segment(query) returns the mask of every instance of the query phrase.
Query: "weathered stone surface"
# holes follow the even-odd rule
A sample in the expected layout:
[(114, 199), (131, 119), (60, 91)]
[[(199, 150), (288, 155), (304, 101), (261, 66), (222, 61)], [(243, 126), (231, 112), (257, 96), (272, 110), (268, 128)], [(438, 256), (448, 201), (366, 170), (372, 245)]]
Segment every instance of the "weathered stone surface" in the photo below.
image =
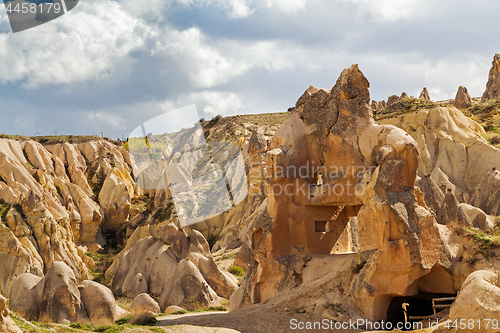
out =
[(80, 321), (88, 321), (88, 317), (83, 305), (75, 276), (72, 270), (62, 262), (54, 262), (45, 276), (41, 279), (28, 273), (21, 275), (14, 281), (13, 288), (10, 299), (11, 310), (28, 320), (62, 323), (64, 319), (71, 322)]
[(197, 271), (210, 286), (218, 295), (228, 297), (237, 289), (237, 285), (228, 277), (219, 270), (212, 257), (206, 240), (200, 232), (192, 230), (189, 235), (182, 229), (178, 228), (172, 223), (138, 228), (130, 238), (125, 249), (117, 257), (106, 273), (108, 277), (114, 273), (112, 284), (112, 290), (120, 290), (129, 297), (135, 297), (141, 293), (151, 292), (155, 295), (160, 296), (174, 274), (178, 273), (177, 267), (182, 260), (189, 258), (191, 263), (195, 265)]
[(0, 332), (9, 333), (22, 333), (22, 331), (9, 316), (9, 311), (7, 307), (7, 301), (5, 297), (1, 295), (0, 296)]
[(129, 310), (132, 314), (136, 314), (141, 313), (145, 311), (148, 311), (153, 313), (158, 314), (161, 312), (158, 303), (150, 296), (146, 293), (142, 293), (142, 294), (137, 295), (133, 301), (129, 309)]
[(454, 104), (455, 107), (459, 109), (463, 110), (472, 105), (473, 103), (472, 99), (469, 94), (466, 88), (462, 86), (461, 85), (458, 89), (455, 99)]
[[(493, 320), (500, 321), (500, 287), (498, 274), (490, 271), (480, 270), (469, 275), (463, 284), (458, 296), (451, 308), (449, 318), (451, 321), (465, 319), (472, 319), (476, 323), (480, 322), (482, 323), (488, 320)], [(466, 329), (467, 332), (498, 332), (498, 328), (493, 328), (492, 326), (486, 327), (486, 325), (475, 325)]]
[(268, 143), (266, 138), (261, 130), (257, 127), (256, 126), (252, 132), (252, 135), (249, 142), (249, 146), (248, 153), (249, 155), (261, 153), (265, 153), (267, 151)]
[[(443, 196), (449, 187), (459, 203), (467, 203), (480, 209), (488, 215), (500, 215), (500, 192), (498, 188), (500, 181), (500, 151), (491, 146), (482, 136), (486, 133), (482, 127), (454, 107), (439, 107), (405, 114), (404, 117), (397, 117), (378, 120), (382, 124), (389, 124), (402, 128), (417, 141), (421, 160), (418, 171), (419, 176), (424, 180), (427, 176), (432, 180), (434, 191), (436, 186), (443, 191)], [(432, 203), (428, 200), (428, 192), (420, 187), (425, 197), (426, 204), (438, 214), (440, 209), (436, 209), (436, 202)]]
[[(414, 188), (419, 162), (417, 144), (407, 133), (393, 126), (377, 125), (373, 119), (369, 102), (368, 82), (356, 65), (342, 72), (335, 86), (330, 90), (309, 88), (297, 103), (295, 108), (275, 134), (267, 153), (268, 199), (267, 208), (254, 221), (252, 238), (253, 260), (245, 281), (231, 298), (230, 305), (231, 309), (253, 303), (264, 302), (286, 288), (299, 284), (307, 258), (341, 252), (356, 247), (353, 240), (359, 236), (359, 257), (365, 264), (363, 270), (353, 281), (351, 292), (357, 305), (367, 318), (374, 320), (384, 319), (388, 304), (388, 295), (406, 294), (413, 281), (426, 274), (439, 260), (441, 253), (438, 230), (432, 214), (415, 195)], [(351, 218), (357, 216), (357, 231), (351, 232)], [(364, 288), (376, 284), (376, 289)], [(348, 244), (339, 246), (345, 240)]]
[(407, 93), (406, 92), (402, 92), (401, 97), (400, 95), (400, 99), (407, 98), (409, 97)]
[(27, 273), (21, 275), (15, 279), (10, 297), (10, 305), (13, 312), (30, 321), (40, 321), (62, 323), (67, 321), (72, 322), (81, 322), (90, 321), (100, 324), (109, 324), (129, 313), (117, 306), (111, 291), (103, 285), (90, 281), (85, 281), (79, 286), (73, 272), (65, 263), (56, 260), (43, 278)]
[(482, 102), (493, 99), (496, 99), (500, 97), (500, 54), (495, 54), (493, 59), (492, 66), (489, 72), (488, 83), (487, 81), (486, 89), (482, 97)]
[[(100, 230), (103, 222), (107, 222), (104, 211), (94, 200), (94, 193), (90, 186), (98, 186), (98, 178), (103, 179), (107, 176), (101, 165), (114, 164), (128, 187), (130, 197), (136, 192), (129, 175), (130, 167), (125, 160), (132, 162), (127, 153), (104, 141), (98, 141), (75, 145), (66, 143), (46, 146), (32, 140), (22, 141), (0, 139), (0, 199), (11, 207), (3, 217), (0, 241), (10, 242), (12, 248), (4, 247), (0, 249), (0, 256), (8, 269), (4, 272), (0, 271), (0, 293), (10, 294), (12, 281), (14, 277), (26, 272), (38, 275), (48, 271), (54, 261), (64, 261), (73, 271), (77, 280), (92, 279), (86, 267), (93, 264), (92, 260), (77, 248), (76, 244), (87, 244), (91, 248), (97, 247), (96, 242), (104, 243)], [(107, 217), (114, 211), (111, 206), (115, 205), (117, 215), (124, 218), (128, 215), (127, 206), (118, 191), (107, 187), (103, 197), (106, 207)], [(109, 166), (108, 175), (114, 169)], [(79, 147), (84, 151), (83, 155)]]
[(389, 97), (387, 101), (387, 106), (389, 106), (396, 102), (400, 100), (400, 97), (396, 95), (393, 95)]
[(429, 101), (431, 100), (430, 97), (429, 93), (426, 87), (424, 87), (419, 97), (419, 99), (421, 99)]
[(207, 283), (196, 266), (187, 258), (180, 261), (174, 272), (167, 280), (160, 296), (159, 303), (162, 310), (166, 310), (169, 306), (176, 305), (191, 311), (212, 306), (221, 306), (216, 293)]
[(99, 194), (99, 202), (101, 207), (104, 211), (105, 222), (102, 224), (103, 230), (117, 230), (128, 220), (131, 206), (131, 200), (135, 195), (135, 183), (127, 170), (115, 168), (106, 178)]
[(98, 325), (107, 325), (112, 324), (117, 320), (128, 315), (128, 312), (118, 306), (110, 289), (101, 284), (91, 281), (83, 281), (81, 285), (78, 286), (81, 296), (81, 300), (84, 305), (87, 314), (91, 322)]

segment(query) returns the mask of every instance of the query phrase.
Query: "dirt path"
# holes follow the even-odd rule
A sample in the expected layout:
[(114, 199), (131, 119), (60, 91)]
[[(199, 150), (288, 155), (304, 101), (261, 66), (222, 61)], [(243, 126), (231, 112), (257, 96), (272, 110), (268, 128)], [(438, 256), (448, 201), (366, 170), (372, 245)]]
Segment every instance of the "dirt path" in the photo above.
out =
[(231, 312), (215, 312), (193, 313), (181, 315), (172, 315), (157, 318), (158, 322), (157, 326), (188, 325), (218, 328), (226, 328), (231, 330), (225, 331), (221, 331), (217, 330), (216, 332), (222, 332), (259, 333), (273, 333), (296, 332), (363, 332), (363, 330), (352, 329), (342, 330), (332, 329), (314, 330), (312, 329), (308, 330), (292, 329), (291, 320), (296, 320), (296, 323), (302, 322), (304, 324), (308, 322), (321, 321), (322, 319), (314, 318), (306, 314), (302, 314), (282, 312), (278, 312), (261, 305), (253, 305), (242, 309)]

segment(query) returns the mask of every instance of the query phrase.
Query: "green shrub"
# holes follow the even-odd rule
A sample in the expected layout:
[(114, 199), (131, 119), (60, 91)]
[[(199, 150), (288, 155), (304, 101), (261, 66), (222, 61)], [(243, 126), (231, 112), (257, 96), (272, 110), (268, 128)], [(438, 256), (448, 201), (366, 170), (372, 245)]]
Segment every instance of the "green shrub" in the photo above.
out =
[(228, 272), (234, 275), (239, 276), (244, 276), (245, 274), (244, 270), (239, 266), (231, 266), (228, 268)]
[(115, 324), (120, 325), (126, 324), (133, 318), (129, 316), (130, 317), (125, 317), (117, 320), (116, 319)]

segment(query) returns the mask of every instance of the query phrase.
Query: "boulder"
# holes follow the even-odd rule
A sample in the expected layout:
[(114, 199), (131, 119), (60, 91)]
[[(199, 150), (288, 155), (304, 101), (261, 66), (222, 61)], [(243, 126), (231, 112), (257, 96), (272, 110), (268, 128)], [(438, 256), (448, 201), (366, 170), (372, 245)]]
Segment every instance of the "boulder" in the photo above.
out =
[(426, 101), (431, 101), (429, 93), (426, 87), (424, 87), (419, 97), (419, 99), (428, 100)]
[(217, 295), (213, 289), (208, 284), (192, 261), (188, 258), (180, 261), (172, 275), (167, 279), (159, 299), (159, 304), (162, 310), (162, 312), (172, 305), (176, 305), (191, 311), (220, 305)]
[(161, 295), (172, 275), (178, 273), (177, 267), (179, 263), (186, 258), (190, 258), (191, 262), (196, 266), (196, 270), (219, 296), (228, 297), (238, 288), (234, 281), (219, 270), (211, 255), (208, 243), (201, 233), (196, 230), (191, 230), (189, 235), (181, 228), (177, 227), (174, 223), (165, 223), (160, 225), (138, 228), (131, 236), (123, 252), (119, 254), (106, 273), (108, 277), (113, 275), (111, 289), (115, 291), (119, 290), (129, 297), (135, 297), (140, 294), (149, 292), (157, 296)]
[(117, 320), (128, 315), (128, 312), (117, 305), (114, 297), (110, 289), (101, 284), (89, 280), (81, 282), (83, 283), (78, 286), (81, 296), (81, 300), (83, 303), (87, 314), (92, 324), (99, 325), (107, 325), (112, 324)]
[(490, 271), (481, 270), (476, 271), (469, 275), (462, 285), (461, 289), (457, 297), (450, 310), (449, 318), (452, 322), (456, 320), (466, 319), (467, 320), (472, 319), (476, 324), (473, 328), (469, 327), (465, 332), (498, 332), (498, 327), (494, 328), (490, 324), (488, 328), (486, 325), (477, 326), (477, 322), (486, 323), (486, 320), (493, 320), (500, 321), (500, 286), (498, 274)]
[(86, 322), (90, 320), (94, 323), (110, 324), (129, 313), (117, 306), (111, 291), (104, 286), (92, 281), (84, 281), (82, 285), (78, 285), (74, 273), (64, 262), (56, 260), (43, 278), (27, 273), (21, 275), (15, 279), (10, 299), (10, 305), (13, 312), (30, 321), (40, 321), (60, 323), (69, 322)]
[(473, 103), (472, 99), (469, 94), (466, 88), (462, 86), (461, 85), (458, 89), (455, 99), (454, 104), (455, 107), (459, 109), (463, 110), (472, 105)]
[(88, 321), (88, 317), (81, 299), (80, 294), (74, 273), (69, 267), (62, 262), (54, 262), (45, 276), (41, 279), (33, 275), (26, 273), (20, 276), (14, 281), (13, 288), (10, 299), (11, 305), (11, 309), (19, 315), (28, 320), (62, 323), (63, 321), (67, 320), (71, 322), (82, 321)]
[(500, 54), (495, 54), (493, 59), (492, 66), (489, 72), (488, 83), (487, 81), (486, 89), (482, 97), (482, 102), (493, 99), (496, 99), (500, 97)]
[(407, 93), (406, 92), (402, 92), (401, 97), (400, 95), (400, 99), (407, 98), (409, 97)]
[(9, 333), (22, 333), (22, 330), (17, 326), (13, 320), (9, 315), (9, 311), (7, 307), (7, 302), (6, 298), (1, 295), (0, 296), (0, 332)]
[(142, 293), (142, 294), (137, 295), (133, 301), (129, 309), (129, 310), (133, 315), (141, 313), (147, 311), (151, 312), (155, 314), (159, 314), (161, 312), (158, 303), (150, 296), (146, 293)]
[(171, 314), (175, 312), (184, 311), (186, 310), (181, 307), (177, 306), (171, 306), (167, 307), (164, 311), (165, 314)]

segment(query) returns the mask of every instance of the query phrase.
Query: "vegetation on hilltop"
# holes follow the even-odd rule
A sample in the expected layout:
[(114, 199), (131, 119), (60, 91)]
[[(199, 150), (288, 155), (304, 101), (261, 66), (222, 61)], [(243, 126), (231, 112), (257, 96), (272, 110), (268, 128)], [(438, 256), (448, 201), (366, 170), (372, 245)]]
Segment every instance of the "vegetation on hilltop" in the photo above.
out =
[(450, 106), (447, 102), (440, 103), (412, 97), (408, 97), (400, 100), (385, 108), (386, 109), (378, 110), (375, 114), (375, 119), (380, 119), (390, 117), (396, 115), (412, 112), (425, 109), (429, 109), (441, 106)]
[(65, 143), (78, 144), (92, 141), (101, 140), (105, 140), (110, 142), (116, 145), (122, 145), (124, 141), (118, 140), (113, 140), (106, 137), (102, 137), (95, 135), (80, 136), (78, 135), (64, 135), (42, 136), (30, 136), (16, 135), (0, 134), (0, 139), (10, 139), (19, 141), (32, 140), (40, 143), (43, 145), (49, 145)]

